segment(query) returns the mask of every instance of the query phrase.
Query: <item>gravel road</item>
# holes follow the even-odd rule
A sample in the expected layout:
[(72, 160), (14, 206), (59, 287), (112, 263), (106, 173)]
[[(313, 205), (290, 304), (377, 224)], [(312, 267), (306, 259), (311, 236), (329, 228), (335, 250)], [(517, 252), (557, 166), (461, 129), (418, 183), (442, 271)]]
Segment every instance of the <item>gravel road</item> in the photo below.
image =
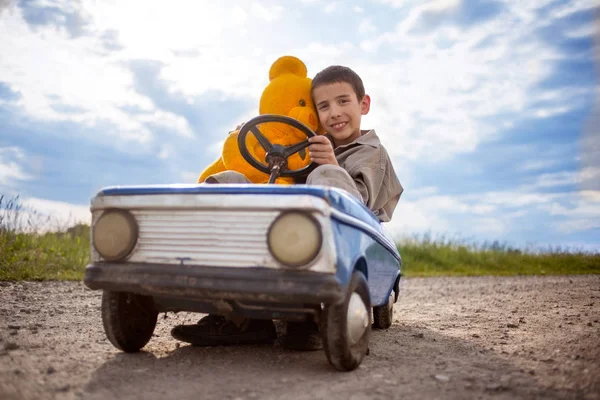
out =
[(141, 353), (125, 354), (116, 350), (105, 337), (99, 311), (101, 295), (78, 282), (14, 283), (0, 282), (0, 399), (282, 399), (469, 399), (473, 398), (514, 399), (545, 398), (600, 399), (600, 275), (563, 277), (469, 278), (406, 279), (402, 284), (400, 298), (395, 309), (395, 322), (388, 331), (373, 331), (370, 353), (356, 371), (341, 374), (329, 366), (323, 352), (293, 352), (283, 349), (279, 341), (273, 346), (248, 346), (199, 348), (180, 343), (170, 337), (170, 328), (179, 323), (197, 321), (199, 314), (160, 314), (155, 336)]

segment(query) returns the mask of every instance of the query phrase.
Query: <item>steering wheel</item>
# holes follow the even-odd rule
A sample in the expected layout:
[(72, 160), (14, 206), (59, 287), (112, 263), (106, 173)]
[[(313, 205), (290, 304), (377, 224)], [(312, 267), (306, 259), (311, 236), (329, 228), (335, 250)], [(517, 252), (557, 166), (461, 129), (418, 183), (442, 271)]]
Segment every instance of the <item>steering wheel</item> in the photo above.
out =
[[(289, 170), (287, 166), (287, 161), (290, 156), (308, 147), (310, 144), (307, 139), (296, 144), (285, 146), (271, 143), (258, 128), (259, 124), (277, 122), (289, 125), (299, 130), (309, 138), (317, 135), (310, 128), (298, 120), (285, 116), (269, 114), (264, 114), (251, 119), (242, 126), (238, 134), (238, 144), (241, 154), (248, 163), (260, 171), (270, 175), (269, 183), (273, 183), (277, 177), (296, 177), (304, 175), (310, 172), (316, 168), (318, 164), (312, 163), (302, 168), (294, 170)], [(262, 163), (253, 156), (248, 150), (246, 143), (246, 137), (249, 132), (252, 132), (266, 153), (265, 160), (268, 166)]]

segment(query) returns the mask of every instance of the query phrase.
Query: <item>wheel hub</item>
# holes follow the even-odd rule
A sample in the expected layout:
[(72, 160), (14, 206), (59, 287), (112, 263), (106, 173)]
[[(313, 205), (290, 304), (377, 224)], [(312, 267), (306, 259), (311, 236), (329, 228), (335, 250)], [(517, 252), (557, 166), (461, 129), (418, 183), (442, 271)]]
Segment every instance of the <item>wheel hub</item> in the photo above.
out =
[(366, 307), (359, 294), (355, 292), (351, 295), (348, 307), (347, 316), (348, 339), (351, 345), (357, 344), (368, 327), (369, 323), (369, 315)]

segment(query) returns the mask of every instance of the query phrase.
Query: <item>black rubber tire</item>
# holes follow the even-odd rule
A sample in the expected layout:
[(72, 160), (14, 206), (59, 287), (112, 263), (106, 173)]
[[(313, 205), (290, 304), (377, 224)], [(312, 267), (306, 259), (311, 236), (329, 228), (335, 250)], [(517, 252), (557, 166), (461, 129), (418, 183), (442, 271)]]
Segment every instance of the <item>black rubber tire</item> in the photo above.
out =
[(393, 322), (393, 303), (391, 308), (387, 308), (389, 307), (386, 303), (385, 305), (373, 307), (373, 329), (386, 329), (390, 328)]
[(104, 290), (102, 297), (101, 312), (104, 329), (107, 337), (112, 344), (117, 348), (125, 352), (137, 352), (146, 345), (152, 336), (157, 322), (158, 313), (155, 309), (152, 298), (131, 293), (108, 291)]
[[(362, 273), (355, 271), (352, 276), (345, 298), (339, 303), (329, 305), (325, 307), (321, 320), (321, 332), (325, 353), (330, 364), (340, 371), (352, 371), (358, 367), (367, 353), (368, 349), (371, 331), (370, 311), (371, 307), (370, 295), (366, 279)], [(360, 296), (366, 307), (369, 320), (366, 330), (363, 335), (357, 343), (352, 346), (349, 342), (347, 327), (347, 311), (351, 296), (355, 292)]]

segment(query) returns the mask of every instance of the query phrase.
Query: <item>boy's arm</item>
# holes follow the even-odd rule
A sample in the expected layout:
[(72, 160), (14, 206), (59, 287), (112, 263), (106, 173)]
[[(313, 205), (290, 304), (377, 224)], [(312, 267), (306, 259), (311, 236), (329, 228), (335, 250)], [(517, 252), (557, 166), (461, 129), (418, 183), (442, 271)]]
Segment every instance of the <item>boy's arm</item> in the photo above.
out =
[[(354, 163), (355, 167), (348, 170), (348, 172), (353, 179), (358, 190), (362, 195), (365, 205), (375, 213), (381, 221), (386, 222), (390, 220), (403, 190), (387, 154), (382, 148), (381, 153), (370, 162), (366, 162), (364, 158), (365, 154), (360, 154), (361, 162)], [(352, 160), (348, 160), (348, 164), (352, 165)]]

